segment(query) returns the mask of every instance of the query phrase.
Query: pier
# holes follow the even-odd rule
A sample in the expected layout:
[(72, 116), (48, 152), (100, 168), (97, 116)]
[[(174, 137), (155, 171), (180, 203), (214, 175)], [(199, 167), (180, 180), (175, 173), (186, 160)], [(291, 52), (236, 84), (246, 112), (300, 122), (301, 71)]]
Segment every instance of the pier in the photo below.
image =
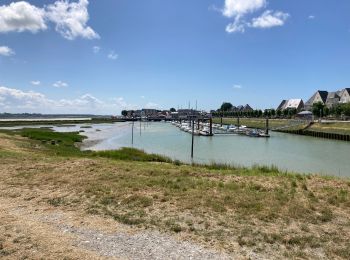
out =
[(243, 135), (251, 137), (266, 137), (264, 138), (270, 137), (269, 132), (269, 119), (266, 119), (266, 128), (263, 130), (259, 129), (249, 128), (243, 125), (239, 125), (239, 117), (237, 120), (238, 125), (225, 125), (221, 123), (219, 124), (213, 124), (212, 118), (202, 118), (193, 116), (191, 119), (190, 115), (188, 118), (182, 120), (176, 121), (172, 121), (172, 124), (177, 127), (182, 131), (190, 133), (194, 135), (208, 136), (219, 135)]

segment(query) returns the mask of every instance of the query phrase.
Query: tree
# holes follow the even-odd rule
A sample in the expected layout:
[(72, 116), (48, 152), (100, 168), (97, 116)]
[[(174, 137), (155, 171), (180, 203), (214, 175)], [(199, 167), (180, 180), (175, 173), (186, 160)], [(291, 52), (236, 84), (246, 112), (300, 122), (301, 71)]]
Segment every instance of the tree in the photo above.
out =
[(278, 117), (281, 117), (282, 113), (282, 111), (281, 110), (277, 110), (277, 112), (276, 112)]
[(276, 110), (275, 109), (271, 109), (271, 113), (272, 117), (275, 117), (276, 113)]
[(323, 113), (325, 106), (322, 102), (317, 102), (313, 104), (312, 108), (312, 112), (315, 116), (322, 117), (323, 115)]
[(328, 116), (330, 113), (330, 109), (327, 107), (325, 107), (324, 110), (324, 116)]
[(229, 111), (233, 106), (231, 103), (225, 102), (221, 105), (221, 106), (220, 110), (223, 111)]
[(126, 110), (122, 110), (121, 113), (122, 116), (127, 116), (128, 112)]
[(170, 108), (170, 112), (176, 112), (176, 109), (174, 108)]
[(350, 116), (350, 103), (345, 103), (347, 104), (342, 104), (341, 106), (342, 114), (344, 114), (346, 116)]

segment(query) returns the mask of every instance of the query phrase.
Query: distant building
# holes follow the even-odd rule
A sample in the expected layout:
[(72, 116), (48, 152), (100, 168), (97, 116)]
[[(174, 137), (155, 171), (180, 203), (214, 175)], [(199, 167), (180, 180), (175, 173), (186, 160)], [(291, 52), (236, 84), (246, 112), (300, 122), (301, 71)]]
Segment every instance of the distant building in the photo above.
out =
[(232, 112), (249, 112), (254, 111), (253, 107), (252, 109), (251, 106), (248, 104), (247, 103), (244, 107), (243, 105), (234, 106), (229, 110)]
[(142, 108), (142, 116), (145, 117), (153, 117), (158, 115), (158, 113), (157, 109), (148, 109), (144, 108), (143, 110)]
[(299, 113), (296, 116), (297, 118), (307, 120), (312, 120), (313, 118), (313, 113), (309, 111), (303, 111)]
[(330, 108), (342, 103), (350, 103), (350, 88), (345, 88), (345, 89), (333, 92), (324, 91), (318, 90), (305, 104), (305, 110), (311, 111), (314, 103), (320, 102)]
[(181, 119), (187, 118), (189, 116), (198, 116), (200, 113), (201, 112), (193, 109), (178, 109), (178, 118)]
[(340, 97), (340, 103), (350, 103), (350, 88), (347, 88), (343, 89)]
[(241, 111), (246, 112), (250, 112), (254, 111), (252, 107), (251, 109), (251, 106), (248, 104), (246, 104), (243, 108), (243, 110)]
[(301, 111), (304, 107), (304, 103), (302, 99), (291, 99), (287, 100), (283, 100), (277, 108), (277, 111), (281, 111), (289, 109), (296, 109), (296, 111)]

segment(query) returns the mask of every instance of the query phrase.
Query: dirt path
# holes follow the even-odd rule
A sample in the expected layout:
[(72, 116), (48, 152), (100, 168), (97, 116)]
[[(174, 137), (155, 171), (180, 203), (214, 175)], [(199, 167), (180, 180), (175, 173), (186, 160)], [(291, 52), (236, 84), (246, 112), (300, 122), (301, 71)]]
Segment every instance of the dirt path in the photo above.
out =
[(49, 259), (67, 258), (78, 259), (103, 259), (107, 258), (118, 259), (229, 259), (230, 257), (226, 255), (186, 241), (181, 241), (176, 238), (153, 231), (146, 231), (134, 230), (129, 227), (119, 224), (114, 221), (95, 216), (87, 216), (80, 213), (71, 211), (65, 212), (53, 207), (46, 207), (35, 201), (24, 201), (19, 198), (2, 198), (0, 200), (0, 242), (0, 256), (6, 259), (38, 259), (42, 258)]

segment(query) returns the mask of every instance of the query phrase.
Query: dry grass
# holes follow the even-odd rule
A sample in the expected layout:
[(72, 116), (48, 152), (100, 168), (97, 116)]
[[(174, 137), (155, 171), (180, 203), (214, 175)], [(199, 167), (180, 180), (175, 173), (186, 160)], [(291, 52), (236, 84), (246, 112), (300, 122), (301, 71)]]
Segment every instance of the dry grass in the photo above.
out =
[(350, 123), (343, 123), (338, 122), (334, 123), (316, 123), (311, 126), (308, 130), (319, 132), (332, 133), (341, 134), (345, 134), (349, 135), (350, 133)]
[[(194, 240), (209, 246), (223, 249), (227, 252), (238, 252), (244, 255), (248, 251), (252, 251), (261, 257), (272, 258), (316, 258), (320, 257), (349, 259), (350, 255), (350, 184), (348, 180), (310, 176), (305, 176), (281, 173), (273, 169), (262, 168), (246, 169), (213, 169), (184, 165), (179, 166), (167, 163), (123, 161), (99, 158), (71, 158), (48, 155), (34, 142), (29, 142), (24, 139), (18, 140), (13, 137), (6, 137), (7, 143), (0, 141), (0, 155), (4, 154), (0, 168), (0, 188), (4, 191), (1, 196), (5, 198), (17, 197), (21, 200), (38, 201), (51, 207), (69, 211), (81, 210), (88, 214), (103, 216), (137, 228), (155, 229), (178, 235), (184, 239)], [(9, 154), (3, 147), (12, 151), (11, 145), (18, 147)], [(2, 245), (7, 253), (7, 239)], [(21, 155), (20, 160), (14, 154)], [(0, 136), (1, 141), (5, 136)]]

